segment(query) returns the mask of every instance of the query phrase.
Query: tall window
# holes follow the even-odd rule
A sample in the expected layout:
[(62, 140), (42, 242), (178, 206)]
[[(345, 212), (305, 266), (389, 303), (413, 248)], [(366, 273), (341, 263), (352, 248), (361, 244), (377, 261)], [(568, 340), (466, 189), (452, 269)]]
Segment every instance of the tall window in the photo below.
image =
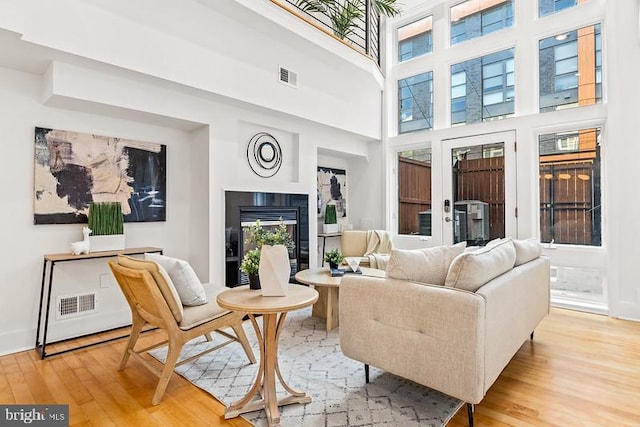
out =
[(433, 47), (432, 32), (432, 15), (398, 28), (398, 61), (402, 62), (432, 52)]
[(411, 150), (399, 152), (397, 169), (398, 173), (398, 234), (406, 234), (431, 236), (431, 148)]
[(468, 124), (508, 117), (514, 114), (515, 85), (513, 48), (503, 51), (470, 60), (451, 66), (451, 121), (452, 125)]
[(432, 72), (427, 72), (415, 76), (404, 79), (398, 81), (399, 116), (399, 133), (402, 133), (425, 129), (431, 129), (433, 120), (433, 89)]
[(559, 34), (539, 41), (540, 112), (593, 104), (601, 102), (602, 79), (601, 36), (600, 23), (577, 30)]
[(542, 242), (553, 242), (559, 244), (566, 244), (600, 246), (602, 242), (601, 221), (601, 184), (600, 161), (601, 131), (599, 127), (570, 132), (539, 135), (540, 171), (540, 206), (541, 238)]
[(541, 17), (558, 12), (558, 11), (575, 6), (580, 3), (584, 3), (586, 0), (539, 0), (539, 16)]
[(451, 45), (488, 34), (513, 25), (513, 2), (510, 0), (469, 0), (451, 7), (450, 12), (451, 23), (450, 27)]

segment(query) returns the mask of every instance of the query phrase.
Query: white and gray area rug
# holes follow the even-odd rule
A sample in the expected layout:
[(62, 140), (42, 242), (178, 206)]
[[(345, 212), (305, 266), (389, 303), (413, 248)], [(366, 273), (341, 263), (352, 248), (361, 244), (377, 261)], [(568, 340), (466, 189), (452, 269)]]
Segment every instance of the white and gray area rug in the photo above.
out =
[[(279, 362), (282, 375), (291, 387), (305, 391), (312, 396), (312, 402), (306, 405), (294, 404), (280, 407), (281, 426), (318, 426), (327, 427), (350, 426), (421, 426), (445, 426), (464, 402), (404, 379), (371, 367), (369, 384), (365, 383), (364, 365), (343, 355), (339, 345), (339, 329), (326, 332), (324, 319), (311, 316), (311, 308), (288, 313), (279, 344)], [(233, 343), (176, 369), (176, 372), (227, 405), (235, 402), (244, 396), (254, 381), (258, 366), (249, 364), (240, 344)], [(198, 339), (185, 346), (182, 359), (212, 345), (203, 339)], [(245, 413), (243, 417), (260, 427), (267, 425), (265, 410)], [(245, 329), (258, 359), (259, 351), (251, 322), (246, 321)], [(163, 361), (166, 352), (157, 349), (153, 355)], [(219, 336), (214, 338), (213, 345), (223, 339)], [(280, 397), (285, 391), (279, 386)]]

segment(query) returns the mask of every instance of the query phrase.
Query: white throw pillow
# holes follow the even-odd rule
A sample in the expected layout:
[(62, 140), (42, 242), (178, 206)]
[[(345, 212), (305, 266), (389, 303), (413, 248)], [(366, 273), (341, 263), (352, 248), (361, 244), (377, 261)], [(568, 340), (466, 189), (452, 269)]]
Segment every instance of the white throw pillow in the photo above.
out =
[(455, 258), (451, 264), (445, 282), (445, 286), (463, 289), (474, 292), (487, 282), (513, 268), (515, 261), (515, 249), (512, 240), (508, 238), (489, 246), (487, 246), (477, 251), (464, 253)]
[(450, 264), (454, 258), (463, 252), (466, 246), (466, 241), (452, 246), (442, 246), (412, 250), (407, 250), (393, 249), (390, 256), (387, 268), (387, 272), (389, 277), (398, 279), (437, 285), (444, 285), (448, 270)]
[(513, 240), (514, 245), (516, 253), (515, 266), (521, 265), (541, 256), (542, 252), (542, 244), (537, 240), (533, 238), (525, 240)]
[(181, 301), (184, 306), (194, 306), (206, 304), (208, 301), (203, 286), (192, 267), (186, 261), (154, 253), (145, 253), (145, 259), (155, 261), (166, 270), (177, 291)]

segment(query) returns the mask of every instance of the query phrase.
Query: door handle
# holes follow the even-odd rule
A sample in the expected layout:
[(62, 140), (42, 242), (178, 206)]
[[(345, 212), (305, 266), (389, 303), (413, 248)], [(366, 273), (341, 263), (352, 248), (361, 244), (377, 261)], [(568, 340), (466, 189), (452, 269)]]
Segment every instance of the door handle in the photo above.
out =
[(448, 217), (448, 216), (444, 218), (446, 222), (450, 222), (452, 221), (451, 217)]

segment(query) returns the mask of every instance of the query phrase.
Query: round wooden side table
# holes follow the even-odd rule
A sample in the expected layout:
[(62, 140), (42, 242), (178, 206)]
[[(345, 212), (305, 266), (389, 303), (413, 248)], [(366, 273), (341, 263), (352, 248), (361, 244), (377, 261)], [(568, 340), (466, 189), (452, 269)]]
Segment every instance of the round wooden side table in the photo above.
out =
[[(307, 307), (318, 300), (318, 292), (311, 288), (299, 285), (289, 284), (286, 296), (262, 296), (261, 291), (249, 289), (249, 285), (234, 288), (221, 292), (217, 297), (217, 303), (222, 307), (233, 311), (244, 312), (248, 314), (256, 333), (260, 349), (260, 366), (253, 385), (244, 397), (237, 402), (225, 409), (225, 419), (237, 417), (241, 414), (265, 408), (269, 426), (280, 426), (280, 418), (278, 406), (296, 403), (311, 403), (311, 397), (306, 392), (294, 389), (287, 384), (282, 377), (278, 362), (278, 342), (281, 330), (288, 312)], [(282, 398), (278, 399), (275, 382), (276, 376), (288, 395)], [(263, 331), (261, 331), (255, 318), (257, 314), (262, 315)]]

